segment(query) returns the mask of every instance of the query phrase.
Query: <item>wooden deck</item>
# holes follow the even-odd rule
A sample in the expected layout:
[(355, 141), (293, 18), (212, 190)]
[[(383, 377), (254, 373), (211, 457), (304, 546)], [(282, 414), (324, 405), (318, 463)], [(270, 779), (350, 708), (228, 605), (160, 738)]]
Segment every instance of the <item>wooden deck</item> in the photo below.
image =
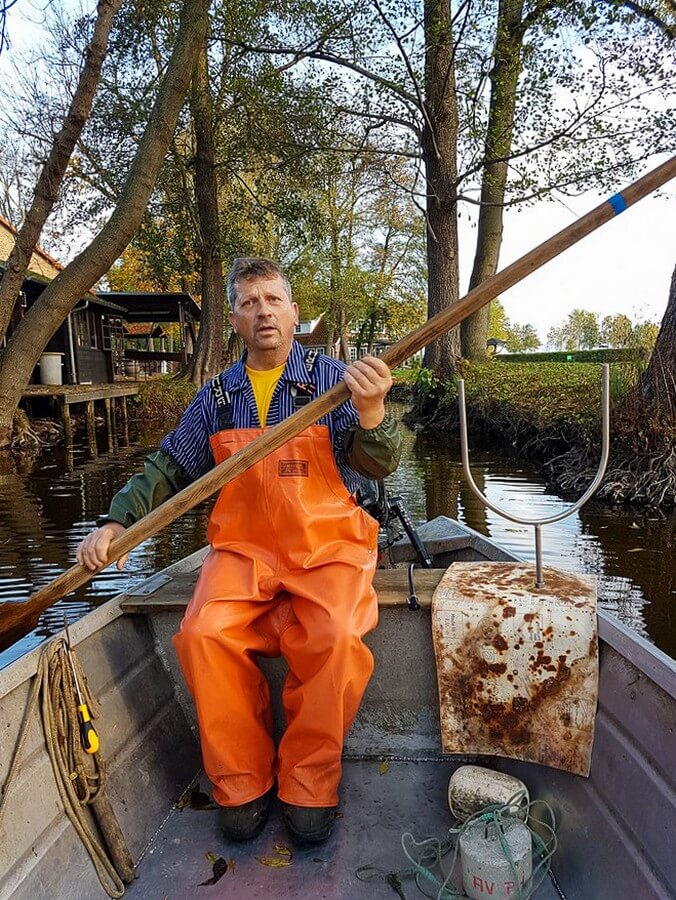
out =
[(73, 447), (73, 431), (70, 407), (77, 404), (86, 404), (86, 414), (87, 441), (90, 454), (95, 458), (98, 454), (95, 425), (95, 402), (103, 401), (105, 411), (107, 442), (108, 452), (113, 452), (117, 445), (117, 437), (115, 429), (115, 411), (117, 400), (121, 405), (121, 416), (125, 440), (128, 444), (128, 424), (126, 403), (127, 397), (138, 395), (141, 384), (136, 381), (93, 384), (57, 385), (29, 385), (22, 394), (22, 399), (29, 404), (32, 400), (50, 398), (59, 405), (64, 429), (65, 442), (68, 449)]
[(77, 403), (83, 403), (91, 401), (122, 398), (139, 394), (140, 382), (116, 382), (118, 383), (61, 385), (29, 385), (22, 394), (22, 399), (32, 399), (46, 397), (52, 397), (63, 403), (70, 405)]

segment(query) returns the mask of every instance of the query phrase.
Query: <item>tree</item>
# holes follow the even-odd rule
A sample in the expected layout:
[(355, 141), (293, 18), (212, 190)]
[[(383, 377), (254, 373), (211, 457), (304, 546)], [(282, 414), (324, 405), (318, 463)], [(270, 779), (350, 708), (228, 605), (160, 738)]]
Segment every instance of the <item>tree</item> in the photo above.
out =
[[(92, 36), (83, 54), (84, 63), (69, 109), (59, 132), (55, 137), (46, 162), (38, 178), (31, 205), (27, 212), (23, 223), (17, 232), (14, 247), (7, 261), (4, 273), (0, 281), (0, 344), (5, 336), (17, 298), (25, 277), (31, 257), (46, 221), (56, 201), (63, 178), (74, 148), (90, 113), (115, 15), (123, 0), (99, 0)], [(0, 34), (0, 49), (2, 44), (2, 34)]]
[(189, 367), (189, 379), (199, 387), (220, 371), (223, 346), (225, 293), (222, 266), (217, 183), (215, 170), (216, 156), (214, 144), (212, 100), (208, 64), (207, 47), (206, 42), (199, 55), (193, 80), (190, 103), (194, 126), (196, 150), (195, 163), (195, 188), (199, 217), (201, 272), (201, 311), (199, 335)]
[[(422, 20), (415, 11), (392, 0), (372, 0), (332, 14), (333, 8), (318, 3), (315, 30), (287, 24), (277, 15), (264, 45), (233, 33), (232, 40), (260, 53), (279, 54), (288, 60), (313, 59), (342, 68), (360, 83), (345, 89), (335, 105), (366, 122), (371, 140), (379, 134), (378, 150), (386, 157), (419, 158), (425, 166), (419, 177), (404, 185), (418, 198), (428, 224), (428, 307), (430, 315), (457, 300), (457, 218), (459, 201), (478, 205), (482, 231), (475, 258), (474, 284), (495, 270), (500, 249), (503, 206), (558, 193), (576, 194), (591, 186), (606, 187), (635, 171), (641, 160), (672, 144), (675, 117), (669, 111), (656, 114), (652, 103), (643, 101), (644, 94), (668, 96), (671, 79), (669, 46), (673, 26), (659, 5), (589, 0), (442, 4), (424, 1)], [(457, 343), (427, 353), (427, 363), (444, 375), (458, 351)], [(468, 352), (484, 352), (486, 332), (469, 342)], [(491, 80), (491, 96), (486, 104), (486, 78)]]
[(639, 321), (633, 327), (630, 335), (627, 341), (627, 346), (647, 350), (649, 350), (655, 347), (660, 333), (660, 326), (653, 322), (649, 321)]
[[(518, 80), (521, 72), (523, 45), (529, 22), (524, 20), (524, 0), (499, 0), (492, 67), (489, 75), (491, 90), (484, 148), (485, 165), (483, 169), (474, 263), (469, 285), (470, 291), (496, 273), (502, 240), (504, 204), (508, 173), (508, 160), (511, 152), (517, 97)], [(463, 357), (471, 359), (484, 358), (490, 318), (489, 307), (485, 306), (461, 323), (461, 348)], [(539, 2), (531, 16), (542, 15), (548, 4)]]
[(654, 418), (653, 426), (665, 428), (665, 434), (669, 435), (672, 441), (671, 450), (673, 459), (673, 439), (676, 428), (676, 267), (672, 275), (667, 305), (648, 365), (642, 374), (635, 389), (624, 404), (625, 411), (638, 402), (644, 422)]
[(600, 332), (600, 338), (603, 343), (612, 348), (621, 348), (626, 345), (632, 333), (633, 328), (631, 320), (624, 314), (617, 314), (604, 317), (601, 323)]
[(488, 336), (502, 342), (506, 342), (509, 336), (510, 327), (510, 322), (503, 305), (499, 298), (495, 298), (489, 305), (489, 319)]
[(44, 347), (79, 299), (111, 266), (131, 240), (142, 219), (149, 198), (172, 137), (206, 33), (208, 18), (208, 0), (185, 0), (173, 50), (160, 85), (154, 105), (118, 201), (109, 220), (92, 242), (48, 286), (20, 323), (0, 357), (0, 447), (6, 447), (10, 441), (12, 418), (23, 389)]
[(563, 350), (590, 349), (599, 345), (600, 335), (597, 314), (580, 308), (576, 308), (570, 312), (566, 321), (559, 326), (550, 329), (547, 340), (549, 345), (553, 344), (556, 350)]
[(516, 324), (511, 327), (508, 334), (507, 342), (507, 346), (510, 352), (521, 352), (531, 350), (536, 350), (540, 345), (540, 340), (536, 330), (533, 325), (527, 323), (522, 325)]

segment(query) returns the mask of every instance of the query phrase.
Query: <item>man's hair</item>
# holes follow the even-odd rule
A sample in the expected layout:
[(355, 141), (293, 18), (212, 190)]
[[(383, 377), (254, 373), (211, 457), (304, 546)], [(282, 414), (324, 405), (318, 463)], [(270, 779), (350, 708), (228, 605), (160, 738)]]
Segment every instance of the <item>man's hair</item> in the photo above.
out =
[(292, 291), (290, 283), (281, 266), (269, 258), (251, 257), (235, 258), (228, 274), (227, 283), (227, 296), (230, 308), (234, 309), (237, 297), (237, 292), (240, 282), (255, 279), (263, 278), (268, 279), (278, 277), (282, 277), (290, 301), (292, 301)]

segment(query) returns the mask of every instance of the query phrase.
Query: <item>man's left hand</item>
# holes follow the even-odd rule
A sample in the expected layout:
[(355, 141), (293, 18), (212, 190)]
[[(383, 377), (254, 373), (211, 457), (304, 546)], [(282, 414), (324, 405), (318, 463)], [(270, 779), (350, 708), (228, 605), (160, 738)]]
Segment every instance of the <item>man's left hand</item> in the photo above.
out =
[(351, 393), (351, 400), (358, 413), (360, 426), (365, 429), (372, 429), (378, 426), (383, 420), (385, 416), (385, 398), (392, 385), (392, 376), (389, 368), (383, 360), (377, 357), (366, 356), (352, 364), (347, 368), (344, 374), (344, 380)]

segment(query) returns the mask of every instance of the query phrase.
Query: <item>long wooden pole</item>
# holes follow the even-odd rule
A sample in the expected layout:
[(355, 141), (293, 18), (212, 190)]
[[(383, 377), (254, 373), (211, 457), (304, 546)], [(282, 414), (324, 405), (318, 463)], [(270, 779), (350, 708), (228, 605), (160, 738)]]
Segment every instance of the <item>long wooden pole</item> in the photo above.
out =
[[(384, 352), (381, 357), (392, 369), (454, 327), (467, 317), (615, 216), (676, 176), (676, 155), (633, 183), (475, 288), (457, 303), (439, 313)], [(116, 560), (218, 490), (349, 398), (349, 391), (343, 382), (329, 390), (183, 490), (133, 525), (111, 543), (109, 562)], [(35, 621), (41, 612), (59, 599), (89, 581), (94, 573), (79, 565), (75, 565), (23, 603), (7, 602), (0, 604), (0, 644), (10, 642), (28, 622)]]

